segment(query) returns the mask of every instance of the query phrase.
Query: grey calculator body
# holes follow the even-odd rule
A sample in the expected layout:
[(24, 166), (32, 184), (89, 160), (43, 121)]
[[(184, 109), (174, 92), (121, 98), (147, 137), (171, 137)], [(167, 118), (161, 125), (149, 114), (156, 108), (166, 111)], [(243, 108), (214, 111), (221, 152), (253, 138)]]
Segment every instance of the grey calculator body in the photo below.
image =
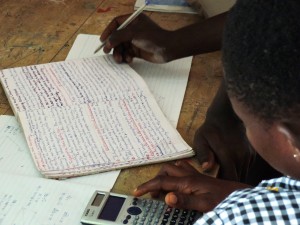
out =
[(91, 198), (82, 216), (81, 221), (82, 225), (122, 225), (126, 224), (131, 225), (192, 225), (202, 214), (195, 211), (191, 211), (172, 208), (168, 206), (162, 201), (150, 199), (137, 198), (132, 196), (116, 194), (114, 193), (100, 191), (96, 191)]

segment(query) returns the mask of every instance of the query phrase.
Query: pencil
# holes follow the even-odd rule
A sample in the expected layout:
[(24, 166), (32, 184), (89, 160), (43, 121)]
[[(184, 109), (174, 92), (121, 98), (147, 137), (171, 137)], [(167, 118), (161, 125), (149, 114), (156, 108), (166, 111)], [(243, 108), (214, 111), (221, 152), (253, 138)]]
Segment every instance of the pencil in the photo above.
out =
[[(148, 3), (148, 1), (145, 1), (145, 4), (138, 9), (129, 17), (119, 26), (117, 30), (123, 29), (124, 28), (128, 25), (141, 13), (142, 13), (142, 12), (147, 5)], [(105, 45), (106, 43), (106, 39), (94, 52), (94, 54), (101, 50)]]

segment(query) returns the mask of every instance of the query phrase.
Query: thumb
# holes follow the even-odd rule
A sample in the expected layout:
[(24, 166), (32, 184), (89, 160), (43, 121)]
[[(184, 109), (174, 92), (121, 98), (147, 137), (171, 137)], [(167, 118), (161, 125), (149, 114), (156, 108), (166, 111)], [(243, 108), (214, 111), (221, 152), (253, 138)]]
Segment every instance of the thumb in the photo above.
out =
[(199, 136), (194, 138), (193, 147), (196, 153), (196, 157), (198, 160), (202, 168), (205, 172), (208, 172), (212, 170), (216, 165), (215, 157), (211, 148), (211, 147), (208, 142), (203, 136), (199, 135), (197, 135)]

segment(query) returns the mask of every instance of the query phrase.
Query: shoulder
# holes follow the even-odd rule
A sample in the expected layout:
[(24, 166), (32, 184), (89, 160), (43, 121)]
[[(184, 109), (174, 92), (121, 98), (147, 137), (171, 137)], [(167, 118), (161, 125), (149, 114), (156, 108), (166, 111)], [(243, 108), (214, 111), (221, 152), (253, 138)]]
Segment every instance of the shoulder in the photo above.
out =
[(300, 181), (291, 179), (286, 177), (271, 179), (273, 180), (264, 181), (254, 188), (250, 188), (236, 191), (231, 194), (212, 211), (205, 214), (202, 218), (197, 221), (197, 225), (204, 224), (208, 221), (212, 222), (208, 224), (263, 224), (266, 222), (272, 222), (276, 224), (286, 222), (288, 221), (293, 224), (300, 224)]

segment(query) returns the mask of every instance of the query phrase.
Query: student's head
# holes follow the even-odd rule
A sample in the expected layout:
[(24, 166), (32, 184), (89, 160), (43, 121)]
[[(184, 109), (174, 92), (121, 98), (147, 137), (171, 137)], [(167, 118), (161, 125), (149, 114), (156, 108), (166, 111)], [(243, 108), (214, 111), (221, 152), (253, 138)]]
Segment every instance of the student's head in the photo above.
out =
[(234, 109), (245, 125), (248, 139), (257, 152), (275, 168), (284, 174), (300, 179), (300, 54), (300, 0), (239, 0), (229, 13), (223, 39), (223, 60), (227, 90)]

